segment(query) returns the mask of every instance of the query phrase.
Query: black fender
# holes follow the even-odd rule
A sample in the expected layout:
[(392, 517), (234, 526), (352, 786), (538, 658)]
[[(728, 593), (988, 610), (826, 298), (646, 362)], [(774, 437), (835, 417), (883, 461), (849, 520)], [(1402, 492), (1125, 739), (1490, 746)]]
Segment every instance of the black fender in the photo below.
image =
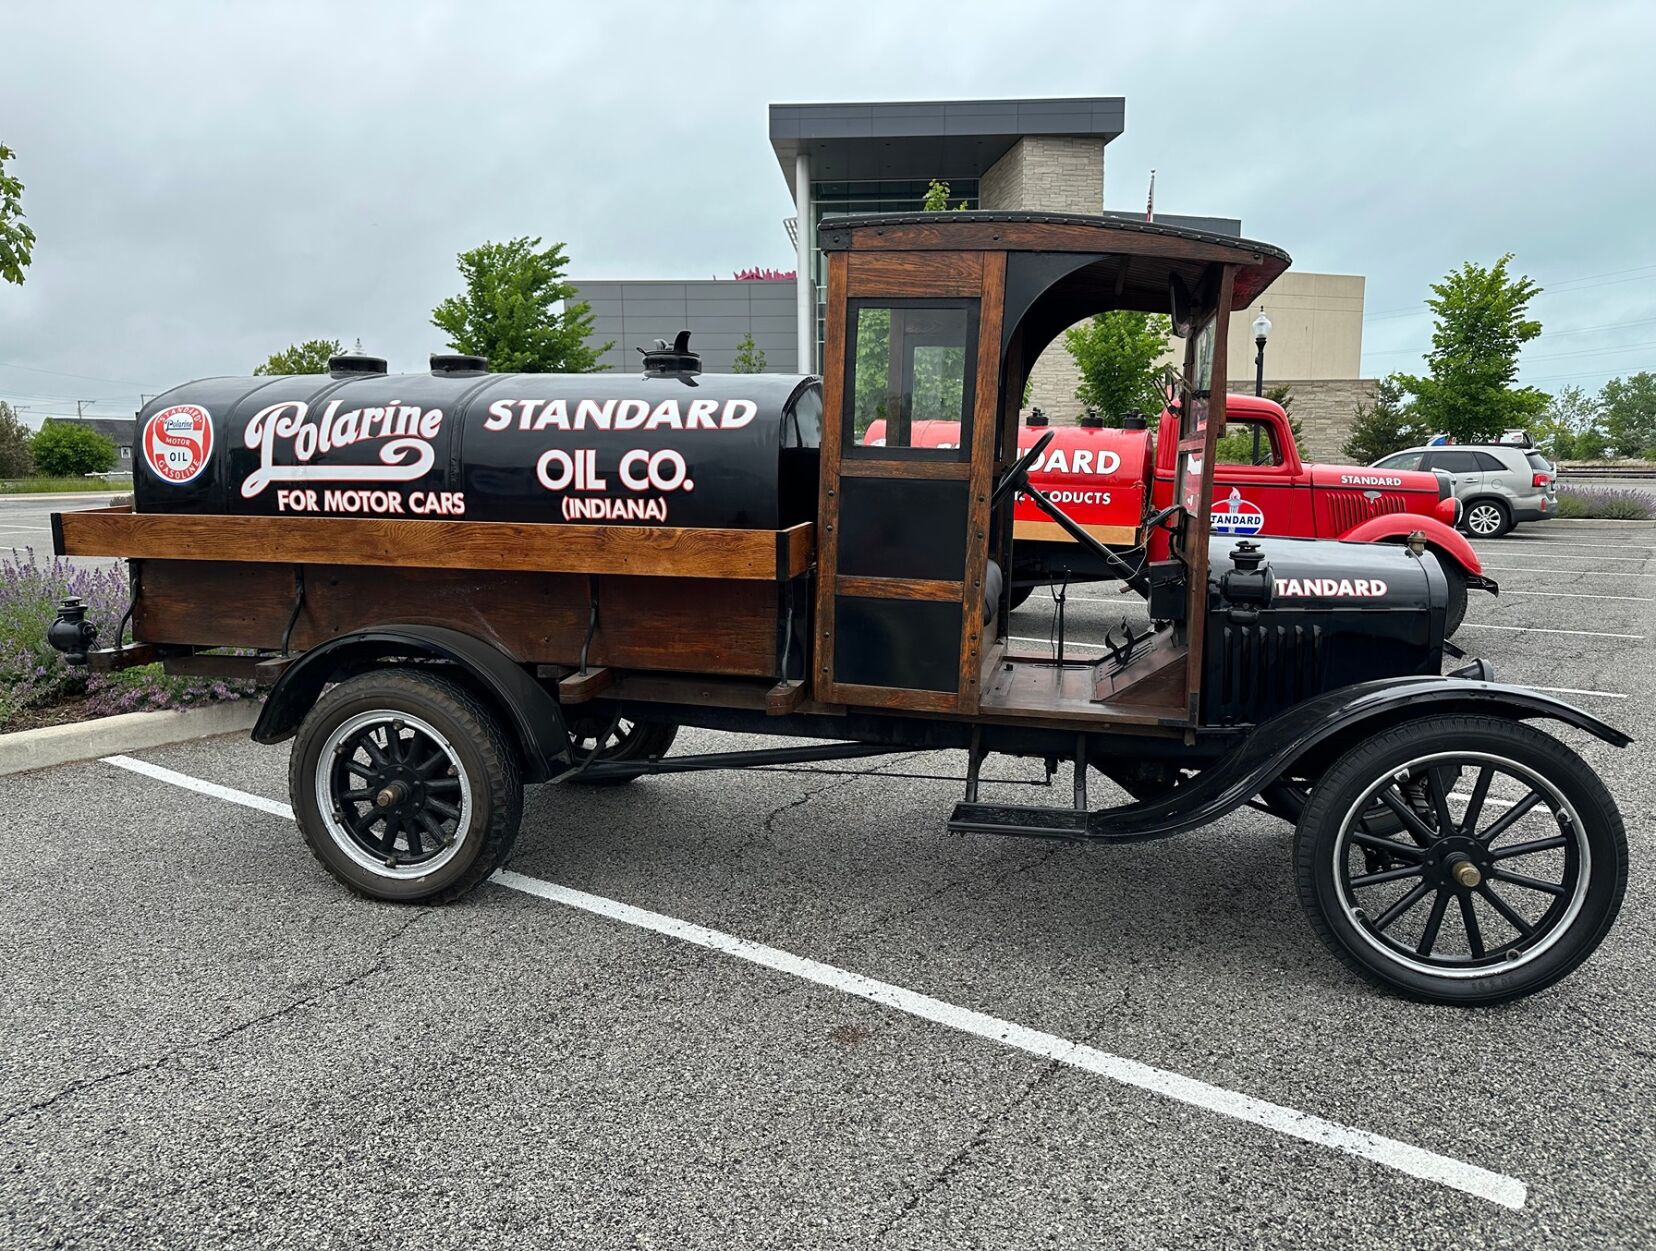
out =
[(1085, 836), (1111, 841), (1133, 841), (1163, 837), (1205, 825), (1245, 804), (1269, 784), (1296, 771), (1294, 767), (1320, 751), (1341, 752), (1353, 737), (1370, 735), (1414, 718), (1444, 714), (1489, 714), (1519, 719), (1550, 718), (1577, 727), (1619, 748), (1631, 745), (1633, 738), (1594, 716), (1550, 695), (1520, 686), (1450, 677), (1423, 676), (1375, 680), (1332, 690), (1300, 704), (1255, 727), (1238, 746), (1183, 786), (1153, 800), (1089, 813)]
[(286, 669), (271, 690), (251, 736), (257, 743), (277, 743), (291, 737), (328, 682), (392, 658), (414, 658), (442, 661), (462, 669), (473, 685), (499, 712), (505, 728), (520, 746), (525, 782), (544, 781), (562, 772), (571, 758), (571, 746), (561, 709), (553, 696), (533, 679), (511, 655), (489, 642), (450, 628), (419, 624), (390, 624), (340, 635), (308, 650)]

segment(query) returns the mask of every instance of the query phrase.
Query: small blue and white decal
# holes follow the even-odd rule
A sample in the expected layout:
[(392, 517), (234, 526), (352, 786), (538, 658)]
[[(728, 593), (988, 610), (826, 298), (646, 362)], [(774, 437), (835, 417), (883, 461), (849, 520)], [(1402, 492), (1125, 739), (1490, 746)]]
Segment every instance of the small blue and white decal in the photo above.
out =
[(1257, 535), (1263, 530), (1264, 512), (1256, 505), (1242, 499), (1238, 488), (1233, 487), (1227, 500), (1214, 506), (1210, 519), (1211, 533), (1218, 535)]

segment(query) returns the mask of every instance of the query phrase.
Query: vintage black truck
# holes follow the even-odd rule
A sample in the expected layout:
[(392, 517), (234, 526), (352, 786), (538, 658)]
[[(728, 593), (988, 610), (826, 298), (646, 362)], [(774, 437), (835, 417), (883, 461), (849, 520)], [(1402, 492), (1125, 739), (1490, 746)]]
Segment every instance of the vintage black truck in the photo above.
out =
[[(1257, 242), (1116, 219), (962, 212), (828, 220), (825, 376), (709, 376), (685, 341), (658, 345), (635, 376), (491, 374), (479, 358), (434, 357), (429, 373), (388, 375), (381, 360), (341, 356), (326, 376), (203, 379), (159, 396), (141, 412), (135, 506), (58, 514), (56, 551), (130, 559), (132, 636), (99, 650), (78, 604), (65, 603), (51, 639), (74, 660), (110, 667), (161, 660), (174, 672), (249, 674), (271, 686), (254, 738), (291, 744), (289, 786), (302, 833), (323, 866), (354, 891), (385, 900), (459, 900), (505, 862), (517, 837), (524, 783), (615, 784), (643, 776), (942, 748), (965, 752), (968, 782), (947, 823), (953, 831), (1113, 842), (1171, 837), (1252, 803), (1297, 825), (1296, 885), (1313, 928), (1356, 973), (1410, 997), (1489, 1004), (1545, 988), (1588, 957), (1616, 917), (1628, 872), (1623, 822), (1602, 780), (1573, 750), (1531, 723), (1550, 720), (1625, 747), (1626, 734), (1544, 693), (1496, 683), (1483, 661), (1442, 673), (1448, 588), (1440, 560), (1424, 546), (1215, 535), (1211, 522), (1215, 444), (1226, 428), (1226, 325), (1289, 265), (1285, 253)], [(1019, 449), (1019, 402), (1029, 364), (1066, 326), (1108, 308), (1170, 312), (1183, 339), (1172, 497), (1112, 545), (1153, 555), (1127, 572), (1143, 580), (1151, 625), (1117, 633), (1102, 660), (1020, 649), (1008, 635), (1014, 499), (1022, 493), (1105, 566), (1122, 560), (1028, 481), (1047, 439)], [(1074, 763), (1073, 803), (1061, 808), (988, 801), (979, 767), (992, 753)], [(768, 750), (670, 754), (682, 725), (790, 739)], [(922, 446), (920, 419), (958, 422), (956, 446)], [(1109, 807), (1088, 801), (1095, 772), (1125, 794)], [(875, 419), (887, 423), (879, 447), (859, 439)]]

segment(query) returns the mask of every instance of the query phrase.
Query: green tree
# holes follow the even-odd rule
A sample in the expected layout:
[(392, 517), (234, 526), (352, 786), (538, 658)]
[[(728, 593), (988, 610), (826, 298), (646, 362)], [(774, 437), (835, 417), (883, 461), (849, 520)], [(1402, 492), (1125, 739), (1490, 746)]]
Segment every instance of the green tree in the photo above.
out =
[(1278, 404), (1284, 411), (1297, 449), (1303, 454), (1304, 448), (1304, 439), (1302, 423), (1292, 410), (1294, 399), (1291, 386), (1284, 383), (1266, 389), (1263, 397)]
[(1099, 315), (1064, 332), (1065, 345), (1079, 368), (1081, 381), (1075, 395), (1086, 405), (1097, 409), (1108, 425), (1119, 425), (1129, 410), (1136, 409), (1153, 416), (1166, 406), (1159, 361), (1167, 351), (1171, 325), (1169, 317), (1116, 309)]
[(26, 478), (33, 473), (33, 459), (30, 450), (31, 432), (8, 404), (0, 400), (0, 479)]
[(1375, 403), (1357, 405), (1351, 431), (1343, 447), (1344, 454), (1355, 464), (1367, 465), (1391, 453), (1413, 445), (1421, 439), (1421, 431), (1414, 425), (1412, 413), (1403, 399), (1403, 388), (1397, 375), (1380, 380)]
[[(949, 182), (931, 179), (923, 201), (923, 210), (929, 212), (939, 212), (950, 211), (949, 201), (951, 190)], [(964, 199), (954, 206), (954, 211), (962, 211), (968, 209), (968, 201)]]
[(1600, 394), (1604, 433), (1619, 455), (1656, 459), (1656, 374), (1641, 372), (1624, 379), (1616, 378), (1606, 383)]
[(290, 347), (270, 355), (265, 362), (253, 370), (254, 375), (273, 375), (318, 374), (327, 372), (329, 359), (342, 351), (342, 344), (336, 340), (313, 339)]
[(77, 477), (110, 469), (115, 462), (117, 450), (113, 441), (78, 423), (48, 421), (32, 438), (30, 448), (36, 471), (47, 476)]
[(459, 295), (445, 299), (433, 310), (432, 325), (448, 333), (451, 351), (484, 356), (496, 372), (591, 372), (600, 370), (599, 358), (613, 343), (594, 348), (586, 342), (595, 322), (588, 304), (574, 299), (578, 290), (563, 278), (567, 260), (560, 242), (539, 251), (542, 239), (523, 237), (504, 243), (487, 243), (459, 255), (458, 264), (466, 289)]
[(1542, 290), (1528, 276), (1513, 277), (1508, 274), (1509, 252), (1490, 268), (1469, 261), (1432, 286), (1434, 296), (1426, 302), (1436, 315), (1432, 349), (1427, 358), (1431, 373), (1423, 376), (1398, 375), (1399, 384), (1412, 398), (1413, 420), (1421, 430), (1448, 433), (1459, 441), (1490, 440), (1510, 428), (1523, 428), (1545, 410), (1548, 396), (1533, 387), (1515, 387), (1520, 347), (1542, 334), (1541, 323), (1528, 316), (1528, 305)]
[(756, 374), (764, 372), (766, 365), (766, 354), (756, 346), (750, 330), (739, 345), (732, 366), (732, 372), (739, 374)]
[(6, 164), (16, 154), (8, 147), (0, 143), (0, 279), (19, 285), (24, 281), (24, 271), (32, 261), (32, 249), (37, 237), (24, 220), (21, 204), (24, 185), (20, 179), (6, 171)]
[(1603, 457), (1608, 446), (1598, 399), (1572, 384), (1550, 397), (1547, 409), (1531, 427), (1531, 433), (1540, 451), (1554, 460), (1591, 460)]

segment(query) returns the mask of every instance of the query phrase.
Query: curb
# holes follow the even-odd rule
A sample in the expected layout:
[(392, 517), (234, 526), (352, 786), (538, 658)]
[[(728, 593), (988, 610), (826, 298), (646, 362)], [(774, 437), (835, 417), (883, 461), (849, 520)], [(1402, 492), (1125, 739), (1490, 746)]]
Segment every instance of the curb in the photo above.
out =
[(1617, 531), (1630, 528), (1643, 529), (1656, 528), (1656, 520), (1619, 520), (1603, 518), (1552, 518), (1537, 522), (1518, 523), (1522, 526), (1566, 527)]
[(0, 735), (0, 776), (248, 730), (256, 721), (263, 704), (258, 700), (246, 699), (189, 709), (136, 712)]

